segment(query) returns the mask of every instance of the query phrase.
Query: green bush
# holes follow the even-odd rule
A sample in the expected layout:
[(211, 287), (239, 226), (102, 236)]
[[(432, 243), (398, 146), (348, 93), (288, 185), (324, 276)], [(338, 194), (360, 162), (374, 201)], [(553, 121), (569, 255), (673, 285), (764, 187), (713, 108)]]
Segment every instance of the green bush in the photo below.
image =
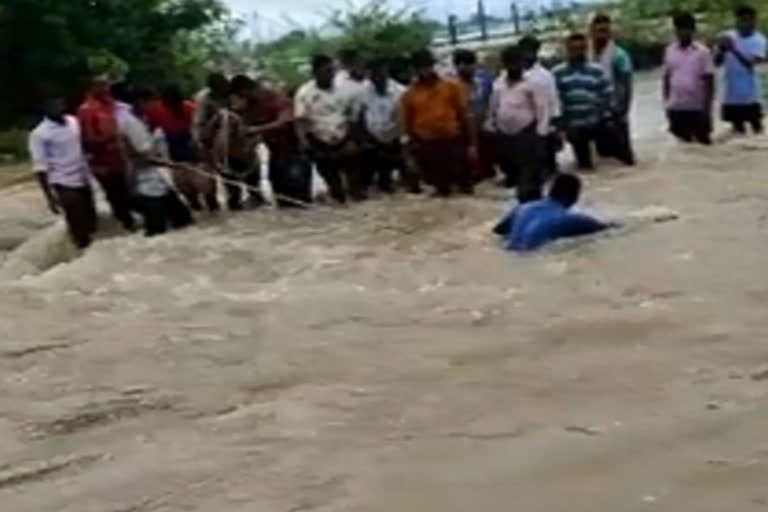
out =
[(19, 161), (27, 158), (27, 132), (17, 129), (12, 129), (5, 131), (0, 131), (0, 163), (7, 161)]

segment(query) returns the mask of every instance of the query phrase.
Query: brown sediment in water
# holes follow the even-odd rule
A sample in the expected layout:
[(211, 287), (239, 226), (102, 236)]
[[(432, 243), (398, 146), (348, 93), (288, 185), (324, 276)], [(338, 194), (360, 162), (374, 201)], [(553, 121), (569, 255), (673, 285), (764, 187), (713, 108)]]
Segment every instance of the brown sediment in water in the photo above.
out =
[(680, 212), (678, 221), (638, 227), (520, 257), (500, 251), (488, 233), (503, 205), (483, 197), (443, 201), (404, 197), (355, 206), (353, 219), (321, 211), (245, 213), (155, 240), (134, 236), (101, 241), (79, 258), (32, 277), (0, 285), (0, 372), (4, 379), (0, 403), (0, 496), (5, 510), (56, 511), (338, 511), (635, 510), (758, 511), (768, 503), (768, 415), (765, 380), (768, 289), (764, 269), (768, 189), (762, 150), (747, 151), (739, 140), (708, 149), (678, 146), (662, 133), (655, 83), (639, 87), (638, 151), (643, 163), (633, 170), (608, 165), (588, 179), (586, 206), (613, 216), (660, 204)]

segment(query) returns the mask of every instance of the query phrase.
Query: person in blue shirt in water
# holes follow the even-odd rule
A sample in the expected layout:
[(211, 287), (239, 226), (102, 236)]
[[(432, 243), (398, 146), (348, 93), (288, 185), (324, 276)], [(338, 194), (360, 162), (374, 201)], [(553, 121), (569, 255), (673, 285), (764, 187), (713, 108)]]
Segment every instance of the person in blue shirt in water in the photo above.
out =
[(715, 57), (716, 63), (724, 65), (725, 88), (722, 115), (724, 121), (732, 124), (735, 132), (742, 134), (746, 132), (746, 125), (750, 124), (755, 134), (764, 132), (763, 119), (762, 77), (757, 66), (766, 61), (768, 50), (768, 39), (757, 29), (758, 15), (754, 7), (742, 6), (735, 10), (736, 22), (736, 29), (726, 33), (722, 39)]
[(533, 251), (559, 239), (591, 235), (614, 226), (584, 214), (572, 212), (571, 208), (578, 202), (583, 184), (577, 176), (570, 174), (560, 174), (555, 179), (551, 187), (548, 198), (520, 205), (497, 226), (494, 232), (506, 238), (506, 249), (521, 252)]

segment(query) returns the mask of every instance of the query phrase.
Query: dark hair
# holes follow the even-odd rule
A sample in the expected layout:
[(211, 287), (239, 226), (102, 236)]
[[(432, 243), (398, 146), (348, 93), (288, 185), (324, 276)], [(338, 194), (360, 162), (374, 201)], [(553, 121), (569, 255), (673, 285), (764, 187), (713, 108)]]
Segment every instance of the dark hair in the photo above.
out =
[(582, 33), (573, 33), (568, 36), (567, 41), (568, 43), (575, 42), (585, 42), (587, 41), (587, 37)]
[(612, 18), (606, 13), (597, 13), (594, 17), (592, 21), (592, 25), (605, 24), (611, 24), (612, 22)]
[(541, 43), (538, 38), (532, 35), (527, 35), (518, 41), (518, 46), (523, 50), (529, 50), (538, 53), (541, 47)]
[(252, 89), (255, 85), (255, 81), (246, 75), (241, 74), (236, 76), (231, 80), (230, 87), (230, 93), (236, 94)]
[(517, 45), (511, 45), (504, 48), (501, 53), (501, 62), (505, 67), (514, 64), (522, 63), (523, 59), (523, 54), (520, 47)]
[(462, 64), (473, 65), (477, 63), (477, 54), (473, 51), (465, 49), (456, 49), (453, 54), (453, 63), (456, 65)]
[(207, 86), (211, 89), (215, 88), (218, 84), (228, 84), (229, 82), (227, 78), (223, 73), (217, 72), (213, 72), (208, 75), (206, 82)]
[(128, 103), (132, 104), (135, 100), (135, 89), (132, 84), (126, 81), (120, 81), (112, 84), (110, 88), (110, 91), (114, 99), (121, 102)]
[(372, 71), (372, 70), (376, 70), (387, 69), (390, 67), (390, 59), (384, 57), (378, 56), (380, 57), (375, 57), (369, 60), (367, 64), (367, 68)]
[(353, 63), (359, 60), (360, 56), (359, 52), (355, 49), (351, 48), (342, 48), (338, 53), (338, 60), (344, 65), (348, 65)]
[(166, 105), (175, 115), (183, 115), (184, 111), (184, 96), (179, 86), (175, 84), (170, 84), (162, 89), (161, 96), (162, 103)]
[(315, 72), (324, 67), (333, 64), (333, 59), (329, 56), (325, 54), (317, 54), (312, 56), (311, 62), (311, 66), (313, 71)]
[(549, 194), (550, 199), (554, 200), (564, 205), (569, 207), (578, 202), (581, 193), (582, 185), (581, 179), (577, 176), (573, 174), (562, 173), (557, 175), (552, 184)]
[(435, 64), (435, 58), (431, 52), (427, 49), (423, 49), (417, 51), (412, 54), (411, 58), (411, 62), (414, 67), (419, 67), (430, 66)]
[(757, 17), (757, 10), (753, 7), (749, 5), (742, 5), (738, 7), (734, 10), (735, 16), (740, 18), (743, 17)]
[(696, 29), (696, 17), (691, 13), (686, 11), (684, 12), (680, 12), (674, 15), (673, 20), (674, 27), (678, 29)]

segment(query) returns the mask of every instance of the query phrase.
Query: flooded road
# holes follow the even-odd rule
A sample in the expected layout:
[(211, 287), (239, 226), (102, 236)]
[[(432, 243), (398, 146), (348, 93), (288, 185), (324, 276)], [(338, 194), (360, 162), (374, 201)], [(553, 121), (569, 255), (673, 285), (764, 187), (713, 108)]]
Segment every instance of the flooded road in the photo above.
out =
[[(0, 284), (0, 497), (5, 511), (74, 512), (224, 511), (228, 512), (555, 511), (759, 511), (768, 509), (768, 277), (765, 272), (768, 231), (768, 139), (734, 141), (712, 148), (682, 147), (664, 135), (656, 82), (642, 84), (636, 110), (639, 166), (631, 170), (605, 164), (588, 178), (586, 208), (614, 217), (657, 204), (680, 212), (678, 222), (636, 225), (596, 239), (562, 245), (522, 258), (499, 250), (488, 231), (502, 210), (501, 192), (488, 186), (476, 198), (445, 201), (406, 197), (372, 202), (344, 212), (252, 212), (155, 240), (129, 236), (101, 241), (82, 257), (43, 273)], [(0, 206), (13, 203), (6, 192)]]

